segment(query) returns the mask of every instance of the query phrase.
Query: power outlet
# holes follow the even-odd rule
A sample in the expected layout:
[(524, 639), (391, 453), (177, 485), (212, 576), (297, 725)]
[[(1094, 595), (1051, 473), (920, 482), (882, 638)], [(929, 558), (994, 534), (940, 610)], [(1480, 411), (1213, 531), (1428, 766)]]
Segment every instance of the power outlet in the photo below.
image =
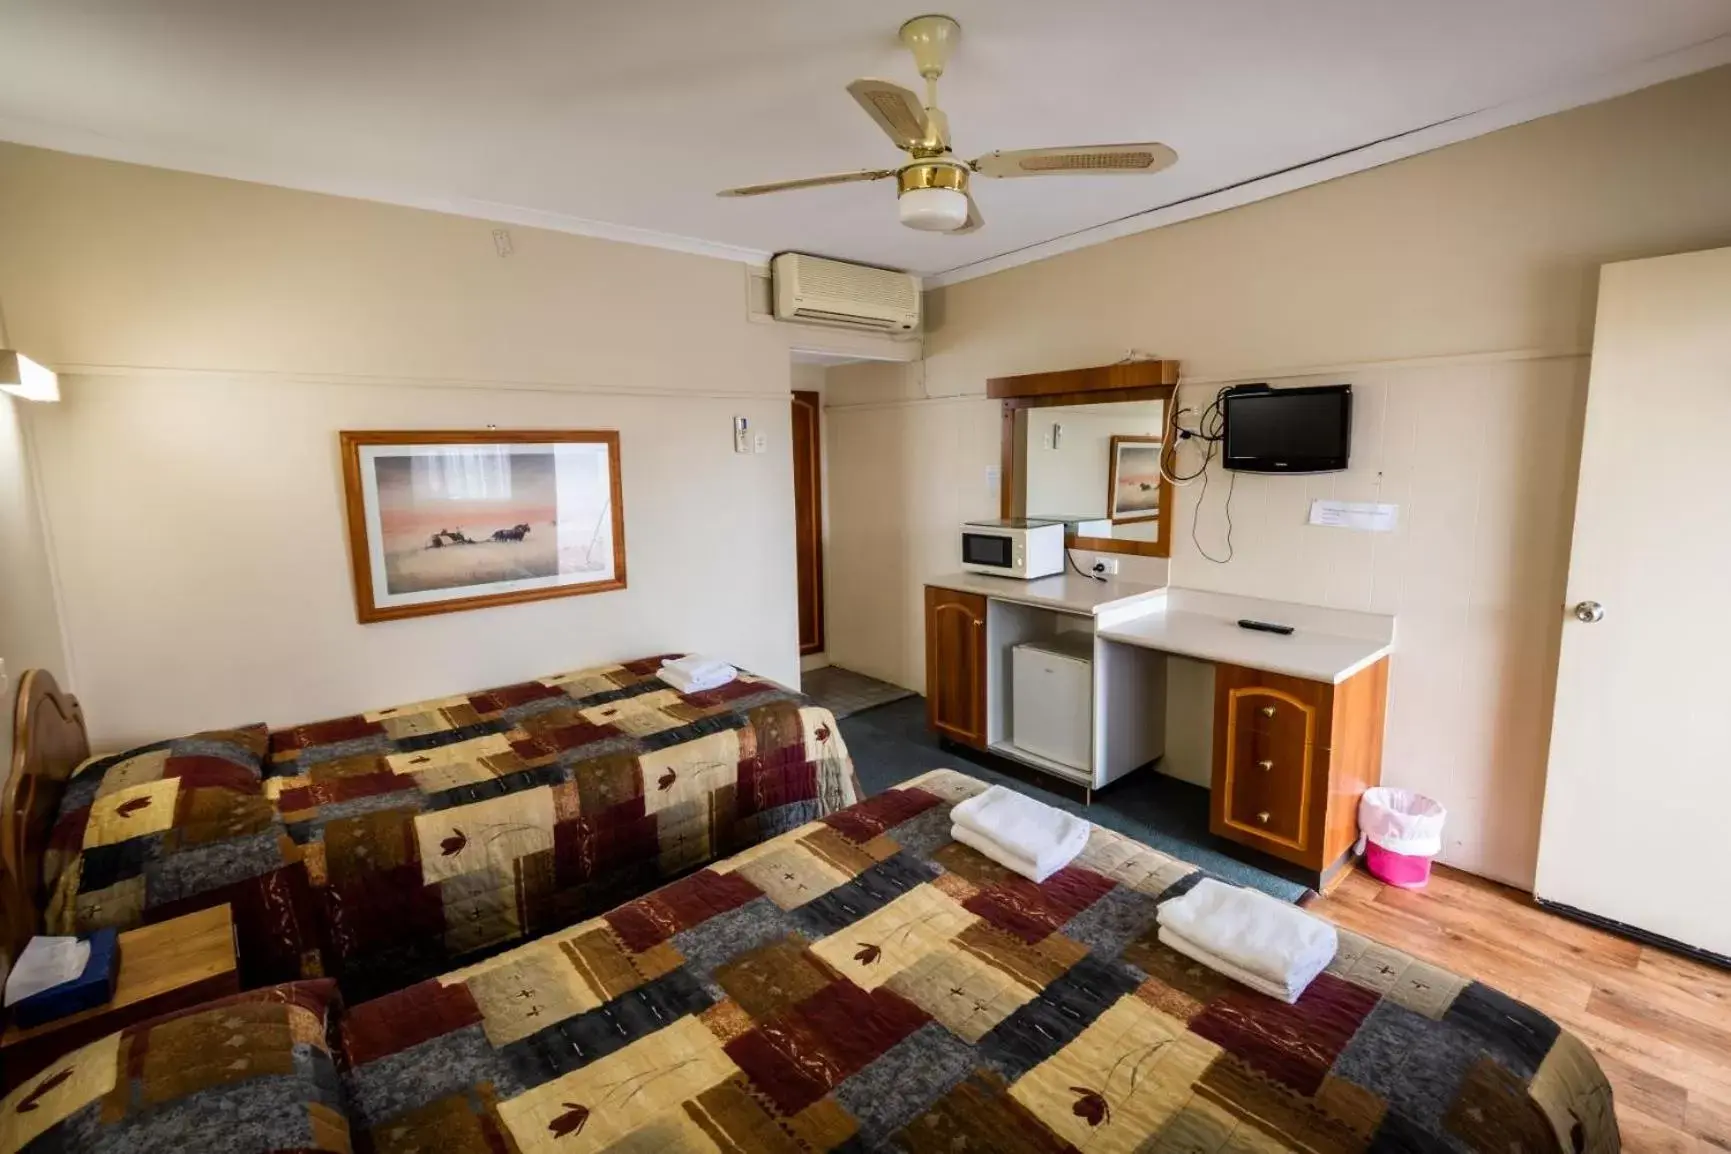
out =
[(1106, 576), (1116, 576), (1119, 570), (1119, 562), (1117, 558), (1105, 556), (1097, 556), (1092, 568), (1095, 573)]

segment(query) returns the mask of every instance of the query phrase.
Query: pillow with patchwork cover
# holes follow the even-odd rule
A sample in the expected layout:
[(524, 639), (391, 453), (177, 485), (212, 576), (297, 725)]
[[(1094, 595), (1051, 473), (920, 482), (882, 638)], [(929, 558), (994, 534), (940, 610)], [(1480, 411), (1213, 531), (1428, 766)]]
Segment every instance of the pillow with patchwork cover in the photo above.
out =
[(44, 859), (45, 923), (49, 934), (79, 934), (107, 927), (123, 930), (225, 903), (231, 906), (237, 930), (242, 976), (250, 986), (320, 974), (310, 889), (299, 849), (291, 839), (263, 785), (262, 769), (268, 742), (266, 727), (259, 725), (170, 739), (85, 762), (67, 782)]
[(94, 1154), (213, 1150), (245, 1154), (290, 1150), (349, 1153), (351, 1146), (346, 1106), (330, 1043), (330, 1027), (339, 1007), (334, 981), (317, 980), (248, 991), (135, 1025), (67, 1054), (11, 1091), (0, 1105), (0, 1153), (74, 1151)]

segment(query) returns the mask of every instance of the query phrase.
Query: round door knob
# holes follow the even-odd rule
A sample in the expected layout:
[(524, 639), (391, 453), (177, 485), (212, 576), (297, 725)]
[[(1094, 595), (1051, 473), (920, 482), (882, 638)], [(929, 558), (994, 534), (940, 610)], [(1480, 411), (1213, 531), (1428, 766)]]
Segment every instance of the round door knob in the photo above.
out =
[(1260, 712), (1263, 717), (1268, 718), (1273, 718), (1276, 714), (1276, 707), (1272, 705), (1261, 707)]
[(1257, 820), (1262, 824), (1268, 824), (1271, 818), (1271, 813), (1268, 811), (1260, 811), (1257, 815)]
[(1602, 620), (1604, 616), (1604, 607), (1596, 601), (1583, 601), (1576, 604), (1573, 608), (1573, 614), (1580, 621), (1584, 623), (1596, 623)]

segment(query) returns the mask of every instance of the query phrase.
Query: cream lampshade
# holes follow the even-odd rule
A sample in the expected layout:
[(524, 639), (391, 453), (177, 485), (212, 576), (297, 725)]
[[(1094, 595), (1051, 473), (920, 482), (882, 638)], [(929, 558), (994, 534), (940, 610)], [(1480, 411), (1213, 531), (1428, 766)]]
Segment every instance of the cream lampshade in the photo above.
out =
[(898, 201), (900, 222), (905, 226), (926, 231), (953, 231), (962, 227), (968, 219), (968, 201), (965, 194), (952, 188), (930, 187), (909, 190), (900, 194)]

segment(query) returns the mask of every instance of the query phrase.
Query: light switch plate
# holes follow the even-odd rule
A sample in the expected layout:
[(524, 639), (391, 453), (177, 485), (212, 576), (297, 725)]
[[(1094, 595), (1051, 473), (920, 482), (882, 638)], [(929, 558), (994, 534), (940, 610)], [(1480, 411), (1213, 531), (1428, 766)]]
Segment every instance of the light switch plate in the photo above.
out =
[(754, 436), (753, 447), (754, 454), (762, 454), (766, 452), (767, 448), (767, 438), (765, 433), (761, 432), (757, 432)]
[(5, 699), (9, 687), (9, 676), (6, 670), (4, 660), (0, 658), (0, 701)]

